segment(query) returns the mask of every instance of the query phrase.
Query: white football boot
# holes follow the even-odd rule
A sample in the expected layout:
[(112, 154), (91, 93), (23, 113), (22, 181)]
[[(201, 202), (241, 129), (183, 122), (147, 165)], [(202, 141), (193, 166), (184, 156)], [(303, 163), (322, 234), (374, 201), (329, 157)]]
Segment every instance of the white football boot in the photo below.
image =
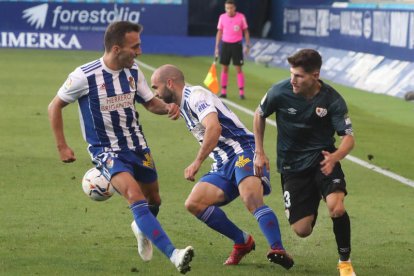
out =
[(177, 269), (180, 273), (184, 274), (191, 270), (190, 261), (191, 263), (193, 256), (194, 258), (194, 250), (192, 246), (188, 246), (184, 249), (175, 249), (172, 254), (170, 258), (171, 262), (175, 265)]
[(151, 260), (153, 255), (153, 248), (152, 243), (139, 228), (134, 220), (131, 224), (131, 228), (137, 240), (138, 246), (138, 253), (142, 259), (143, 261), (147, 262)]

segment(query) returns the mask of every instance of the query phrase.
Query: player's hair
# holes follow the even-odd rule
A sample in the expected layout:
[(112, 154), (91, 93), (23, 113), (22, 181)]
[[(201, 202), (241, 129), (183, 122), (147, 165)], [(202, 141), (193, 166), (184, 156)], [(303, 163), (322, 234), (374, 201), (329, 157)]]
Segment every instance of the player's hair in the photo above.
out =
[(133, 23), (128, 21), (118, 21), (111, 23), (107, 28), (104, 36), (104, 40), (105, 52), (109, 52), (114, 45), (116, 45), (123, 46), (125, 39), (125, 34), (131, 32), (136, 32), (140, 33), (143, 29), (143, 25)]
[(236, 6), (235, 0), (226, 0), (225, 3), (226, 4), (230, 4)]
[(302, 49), (293, 55), (287, 58), (287, 59), (292, 68), (298, 67), (302, 67), (305, 72), (310, 73), (315, 71), (319, 71), (322, 65), (322, 58), (321, 56), (316, 50), (312, 49)]

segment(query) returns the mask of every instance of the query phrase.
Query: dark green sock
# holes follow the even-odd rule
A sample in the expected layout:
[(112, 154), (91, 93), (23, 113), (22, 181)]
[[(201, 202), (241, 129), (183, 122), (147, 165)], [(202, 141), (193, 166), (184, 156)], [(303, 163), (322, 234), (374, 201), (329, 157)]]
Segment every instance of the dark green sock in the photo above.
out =
[(149, 203), (148, 207), (150, 211), (153, 215), (155, 217), (157, 217), (157, 215), (159, 212), (159, 205), (150, 205)]
[(349, 259), (351, 250), (351, 245), (350, 241), (351, 239), (351, 235), (350, 220), (348, 215), (346, 211), (341, 217), (333, 218), (332, 217), (333, 225), (333, 231), (335, 235), (339, 256), (341, 261), (346, 261)]

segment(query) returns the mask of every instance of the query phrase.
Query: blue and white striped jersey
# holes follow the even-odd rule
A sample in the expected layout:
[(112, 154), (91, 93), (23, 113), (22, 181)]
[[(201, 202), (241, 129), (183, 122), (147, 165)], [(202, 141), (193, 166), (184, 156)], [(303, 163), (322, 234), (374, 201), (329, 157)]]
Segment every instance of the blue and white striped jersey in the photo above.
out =
[(213, 112), (217, 113), (220, 124), (222, 128), (222, 132), (217, 145), (214, 150), (210, 153), (209, 157), (215, 161), (212, 167), (214, 171), (230, 159), (245, 150), (254, 151), (254, 136), (243, 124), (235, 114), (214, 94), (200, 86), (184, 86), (182, 101), (180, 106), (181, 116), (185, 119), (187, 127), (201, 145), (203, 143), (205, 128), (201, 123), (207, 114)]
[(89, 145), (88, 149), (93, 156), (106, 151), (135, 150), (143, 150), (148, 147), (140, 124), (138, 120), (139, 116), (135, 108), (135, 102), (141, 103), (150, 101), (154, 96), (148, 85), (142, 72), (135, 63), (131, 69), (125, 68), (118, 71), (114, 71), (108, 68), (104, 63), (102, 58), (76, 68), (71, 74), (66, 81), (58, 91), (58, 96), (65, 102), (72, 103), (78, 100), (81, 127), (83, 136), (85, 140)]

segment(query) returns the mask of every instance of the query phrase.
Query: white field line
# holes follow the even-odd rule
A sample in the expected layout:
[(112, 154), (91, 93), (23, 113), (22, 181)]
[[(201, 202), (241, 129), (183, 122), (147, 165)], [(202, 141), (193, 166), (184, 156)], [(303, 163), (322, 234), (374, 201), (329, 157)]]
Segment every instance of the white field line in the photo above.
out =
[[(347, 155), (346, 159), (368, 169), (381, 174), (397, 181), (406, 185), (410, 186), (414, 188), (414, 181), (394, 173), (369, 163), (351, 155)], [(246, 108), (226, 99), (222, 99), (226, 104), (239, 110), (249, 115), (254, 116), (254, 111)], [(156, 68), (142, 62), (138, 61), (137, 62), (140, 66), (149, 70), (153, 72)], [(266, 122), (270, 125), (276, 127), (276, 122), (270, 119), (266, 119)]]

